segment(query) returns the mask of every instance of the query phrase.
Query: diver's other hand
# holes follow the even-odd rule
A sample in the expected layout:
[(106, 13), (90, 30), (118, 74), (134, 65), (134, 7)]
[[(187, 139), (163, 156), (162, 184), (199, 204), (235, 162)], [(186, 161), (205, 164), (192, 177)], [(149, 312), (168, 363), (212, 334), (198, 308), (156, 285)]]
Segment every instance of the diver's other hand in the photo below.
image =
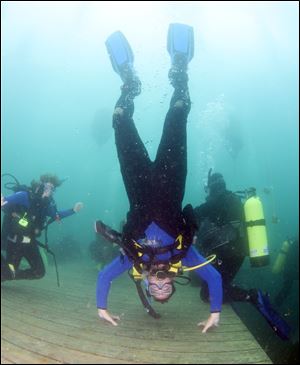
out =
[(5, 199), (3, 195), (2, 194), (1, 192), (1, 207), (5, 205), (6, 203), (7, 205), (7, 201), (5, 201)]
[(120, 317), (118, 316), (112, 315), (106, 310), (102, 309), (98, 309), (98, 316), (102, 319), (110, 323), (115, 326), (118, 326), (118, 322), (117, 324), (116, 320), (120, 320)]
[(220, 317), (220, 313), (218, 312), (216, 313), (211, 313), (209, 317), (206, 321), (199, 322), (198, 325), (199, 326), (204, 326), (202, 333), (206, 333), (206, 332), (209, 328), (218, 326)]
[(84, 206), (82, 202), (79, 202), (75, 203), (75, 204), (73, 208), (73, 211), (76, 213), (78, 213), (83, 207)]

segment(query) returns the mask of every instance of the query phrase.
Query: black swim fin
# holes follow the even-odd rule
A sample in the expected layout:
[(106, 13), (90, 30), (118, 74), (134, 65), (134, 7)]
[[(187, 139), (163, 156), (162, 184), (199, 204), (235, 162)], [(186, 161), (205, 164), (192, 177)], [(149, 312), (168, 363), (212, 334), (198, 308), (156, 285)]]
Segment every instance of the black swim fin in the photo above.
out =
[(276, 334), (284, 340), (288, 340), (290, 336), (291, 329), (290, 327), (286, 322), (272, 307), (269, 299), (269, 295), (264, 295), (259, 289), (257, 292), (257, 301), (255, 305), (256, 307), (259, 311), (264, 317), (272, 328), (276, 333)]
[(103, 222), (99, 220), (95, 222), (95, 232), (101, 235), (109, 242), (119, 244), (121, 247), (122, 237), (121, 233), (114, 230), (108, 226), (103, 223)]
[(115, 72), (119, 74), (125, 83), (127, 76), (128, 73), (133, 73), (133, 68), (134, 56), (130, 45), (123, 33), (118, 30), (110, 35), (107, 39), (105, 43), (107, 50), (109, 54), (112, 66)]
[(188, 63), (190, 62), (194, 55), (194, 38), (193, 27), (189, 26), (189, 25), (177, 23), (169, 24), (167, 43), (167, 49), (170, 55), (171, 59), (172, 65), (179, 68), (186, 68)]

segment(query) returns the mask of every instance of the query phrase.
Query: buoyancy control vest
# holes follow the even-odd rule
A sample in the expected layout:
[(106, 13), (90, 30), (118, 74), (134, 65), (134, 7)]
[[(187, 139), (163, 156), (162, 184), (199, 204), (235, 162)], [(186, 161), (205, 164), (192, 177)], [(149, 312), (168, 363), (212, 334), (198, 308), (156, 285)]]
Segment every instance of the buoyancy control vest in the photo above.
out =
[(24, 192), (28, 194), (29, 204), (28, 208), (19, 204), (13, 204), (9, 207), (4, 207), (4, 216), (1, 233), (1, 238), (4, 240), (8, 238), (13, 239), (17, 238), (17, 241), (22, 242), (25, 236), (30, 239), (40, 236), (41, 232), (46, 227), (46, 212), (50, 205), (55, 205), (53, 198), (41, 198), (42, 185), (34, 191), (32, 188), (25, 185), (21, 185), (13, 175), (5, 174), (2, 177), (6, 175), (12, 176), (16, 183), (8, 183), (4, 186), (15, 193)]

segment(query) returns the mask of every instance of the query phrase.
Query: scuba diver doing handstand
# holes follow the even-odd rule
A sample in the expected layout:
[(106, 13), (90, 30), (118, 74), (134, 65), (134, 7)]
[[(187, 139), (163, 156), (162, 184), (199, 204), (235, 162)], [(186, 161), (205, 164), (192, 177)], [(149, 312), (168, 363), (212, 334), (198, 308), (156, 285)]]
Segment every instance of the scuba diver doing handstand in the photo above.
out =
[(171, 57), (172, 66), (169, 72), (169, 78), (174, 90), (169, 109), (166, 116), (162, 136), (155, 160), (152, 162), (138, 133), (132, 118), (134, 109), (133, 98), (141, 93), (141, 84), (133, 69), (133, 54), (127, 41), (121, 32), (115, 32), (107, 39), (106, 44), (114, 70), (120, 75), (124, 84), (121, 89), (121, 95), (116, 105), (113, 116), (113, 125), (118, 156), (122, 175), (129, 201), (130, 207), (122, 234), (110, 230), (100, 221), (96, 222), (96, 231), (122, 246), (123, 254), (99, 272), (97, 286), (97, 304), (99, 317), (116, 326), (118, 317), (111, 315), (107, 309), (107, 299), (111, 281), (124, 272), (133, 269), (133, 278), (137, 284), (143, 279), (146, 283), (148, 299), (141, 292), (141, 287), (137, 285), (141, 299), (149, 314), (156, 318), (159, 317), (148, 302), (150, 297), (159, 302), (166, 302), (174, 292), (174, 277), (185, 268), (194, 268), (196, 273), (208, 284), (210, 295), (210, 315), (207, 320), (198, 324), (204, 327), (202, 332), (206, 332), (208, 328), (218, 325), (222, 300), (222, 282), (220, 274), (191, 246), (196, 228), (192, 206), (188, 205), (182, 210), (182, 201), (184, 196), (187, 170), (187, 147), (186, 124), (191, 105), (188, 88), (187, 66), (193, 55), (193, 28), (182, 24), (170, 24), (168, 36), (168, 51)]

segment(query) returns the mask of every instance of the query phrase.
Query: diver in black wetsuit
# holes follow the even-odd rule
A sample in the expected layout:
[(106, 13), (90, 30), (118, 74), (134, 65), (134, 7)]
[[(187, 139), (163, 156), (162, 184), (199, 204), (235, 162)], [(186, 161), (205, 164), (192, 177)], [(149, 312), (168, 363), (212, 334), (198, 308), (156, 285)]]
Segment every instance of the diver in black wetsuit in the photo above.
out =
[[(123, 232), (118, 234), (124, 255), (115, 259), (99, 273), (97, 284), (97, 304), (99, 317), (117, 326), (116, 318), (107, 311), (107, 298), (112, 280), (121, 274), (133, 268), (141, 274), (139, 280), (145, 280), (148, 295), (158, 302), (165, 303), (175, 291), (174, 280), (177, 273), (174, 264), (182, 265), (190, 268), (195, 267), (195, 272), (208, 282), (211, 296), (211, 313), (207, 320), (198, 324), (203, 327), (203, 332), (218, 324), (220, 315), (222, 299), (221, 275), (209, 264), (199, 268), (195, 265), (204, 263), (205, 259), (191, 246), (196, 225), (192, 218), (193, 210), (190, 204), (182, 210), (182, 201), (184, 196), (187, 171), (187, 142), (186, 131), (187, 117), (190, 110), (190, 101), (188, 87), (187, 65), (193, 54), (193, 38), (191, 27), (175, 24), (169, 28), (169, 51), (184, 41), (186, 33), (188, 45), (182, 44), (184, 52), (172, 51), (172, 66), (169, 73), (169, 78), (174, 89), (169, 109), (166, 116), (162, 136), (155, 160), (152, 162), (134, 124), (133, 117), (134, 106), (133, 100), (140, 92), (140, 83), (132, 67), (133, 57), (129, 57), (125, 71), (122, 64), (117, 68), (117, 62), (133, 54), (128, 43), (120, 32), (116, 32), (108, 38), (107, 45), (114, 69), (119, 73), (123, 81), (122, 92), (114, 110), (113, 121), (117, 151), (122, 175), (130, 206)], [(97, 232), (101, 232), (103, 225), (97, 221), (96, 226)], [(172, 40), (173, 31), (177, 34), (177, 38)], [(119, 57), (124, 48), (124, 57)]]
[[(246, 290), (232, 283), (244, 261), (248, 253), (246, 233), (244, 223), (245, 221), (243, 207), (240, 197), (234, 193), (226, 189), (226, 184), (223, 177), (220, 173), (211, 173), (210, 169), (206, 190), (209, 193), (206, 202), (195, 208), (195, 214), (197, 223), (199, 227), (197, 234), (197, 246), (202, 253), (206, 256), (216, 253), (217, 258), (215, 266), (222, 276), (223, 280), (223, 289), (224, 293), (223, 298), (223, 302), (238, 301), (251, 301), (255, 303), (257, 298), (257, 294), (255, 289)], [(201, 289), (201, 299), (208, 301), (208, 292), (206, 284), (204, 282)]]

